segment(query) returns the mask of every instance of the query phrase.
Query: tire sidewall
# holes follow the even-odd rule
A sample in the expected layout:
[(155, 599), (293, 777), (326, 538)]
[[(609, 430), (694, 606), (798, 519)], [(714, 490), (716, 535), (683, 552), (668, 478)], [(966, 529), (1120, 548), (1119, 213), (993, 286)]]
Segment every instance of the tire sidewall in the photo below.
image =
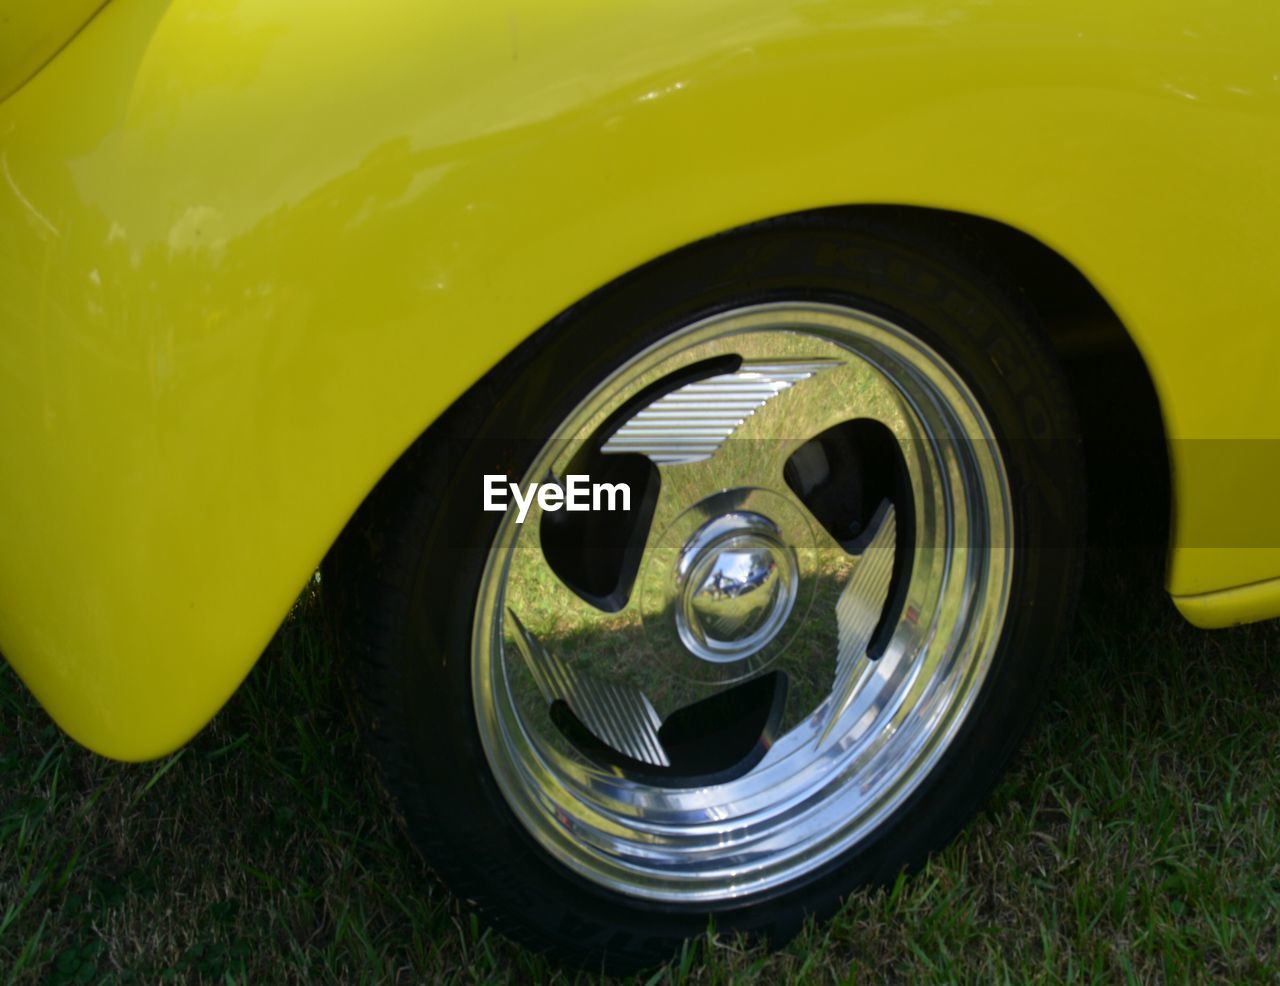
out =
[[(817, 223), (752, 227), (677, 251), (587, 298), (541, 330), (490, 374), (480, 400), (462, 399), (412, 467), (427, 471), (438, 510), (403, 547), (415, 558), (402, 640), (390, 678), (398, 693), (387, 698), (405, 733), (435, 834), (428, 854), (461, 894), (478, 902), (518, 937), (548, 943), (571, 958), (606, 953), (625, 966), (663, 959), (684, 939), (705, 931), (709, 910), (718, 928), (784, 938), (798, 930), (806, 914), (827, 915), (854, 886), (887, 882), (954, 836), (988, 795), (1026, 727), (1058, 655), (1078, 586), (1084, 511), (1078, 432), (1064, 386), (1027, 310), (988, 273), (936, 245), (871, 225)], [(632, 357), (685, 325), (732, 307), (783, 300), (833, 302), (885, 318), (925, 341), (960, 375), (979, 401), (993, 427), (1008, 473), (1015, 533), (1009, 612), (988, 675), (963, 723), (939, 761), (891, 817), (837, 860), (782, 887), (709, 909), (628, 898), (595, 885), (553, 860), (514, 816), (492, 775), (478, 732), (472, 698), (472, 622), (484, 565), (503, 515), (480, 511), (481, 475), (498, 471), (522, 479), (540, 445), (593, 389)]]

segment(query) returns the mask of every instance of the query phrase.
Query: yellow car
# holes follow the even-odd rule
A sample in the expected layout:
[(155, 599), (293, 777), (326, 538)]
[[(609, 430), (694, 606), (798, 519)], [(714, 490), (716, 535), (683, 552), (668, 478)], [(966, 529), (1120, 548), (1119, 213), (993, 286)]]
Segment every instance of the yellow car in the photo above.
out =
[(1280, 616), (1280, 416), (1275, 389), (1280, 360), (1280, 7), (1257, 0), (1124, 4), (1106, 0), (706, 0), (309, 4), (256, 0), (0, 0), (0, 650), (61, 727), (101, 755), (137, 761), (174, 751), (206, 723), (239, 684), (316, 568), (363, 689), (369, 733), (420, 848), (458, 890), (512, 934), (573, 961), (624, 968), (659, 960), (707, 923), (781, 938), (859, 884), (890, 879), (956, 833), (992, 790), (1059, 658), (1081, 572), (1087, 520), (1130, 509), (1099, 536), (1159, 555), (1175, 606), (1203, 628)]

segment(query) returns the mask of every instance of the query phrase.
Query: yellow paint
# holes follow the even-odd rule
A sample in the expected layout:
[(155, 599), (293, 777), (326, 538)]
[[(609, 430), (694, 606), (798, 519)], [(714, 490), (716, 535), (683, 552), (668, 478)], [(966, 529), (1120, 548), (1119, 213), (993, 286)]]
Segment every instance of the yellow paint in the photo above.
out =
[(34, 0), (0, 0), (0, 100), (9, 95), (30, 77), (74, 35), (77, 30), (101, 7), (105, 0), (51, 0), (45, 3)]
[[(1211, 475), (1181, 453), (1189, 439), (1279, 439), (1280, 293), (1280, 9), (1270, 3), (900, 0), (553, 0), (296, 4), (279, 0), (115, 0), (0, 109), (0, 648), (58, 722), (86, 745), (118, 758), (148, 758), (175, 748), (210, 718), (243, 677), (352, 510), (402, 449), (471, 382), (537, 327), (593, 288), (676, 246), (758, 218), (828, 205), (885, 202), (955, 209), (1000, 220), (1036, 236), (1076, 264), (1113, 304), (1151, 365), (1174, 446), (1176, 526), (1169, 587), (1183, 597), (1280, 576), (1280, 530), (1272, 493), (1280, 474), (1223, 456)], [(1279, 589), (1249, 613), (1280, 613)]]
[(1195, 595), (1176, 595), (1171, 598), (1180, 612), (1191, 624), (1207, 629), (1220, 628), (1274, 617), (1277, 613), (1277, 601), (1280, 597), (1280, 578), (1257, 583)]

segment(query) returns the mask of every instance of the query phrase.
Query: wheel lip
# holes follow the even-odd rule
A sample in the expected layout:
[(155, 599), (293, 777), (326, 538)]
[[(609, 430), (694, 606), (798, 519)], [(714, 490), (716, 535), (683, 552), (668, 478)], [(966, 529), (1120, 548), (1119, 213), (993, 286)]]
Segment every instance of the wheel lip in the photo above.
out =
[[(832, 859), (853, 849), (909, 799), (927, 778), (966, 720), (985, 680), (1001, 636), (1008, 605), (1015, 552), (1012, 495), (999, 442), (978, 401), (956, 370), (923, 340), (889, 320), (852, 306), (799, 300), (746, 305), (721, 311), (676, 330), (615, 369), (575, 407), (533, 462), (523, 480), (544, 473), (548, 450), (590, 415), (583, 408), (612, 406), (631, 386), (626, 382), (635, 368), (654, 365), (656, 354), (684, 345), (719, 326), (747, 320), (802, 313), (848, 326), (854, 322), (883, 342), (891, 342), (915, 356), (925, 356), (942, 375), (942, 388), (962, 397), (967, 415), (981, 427), (981, 437), (994, 454), (984, 463), (989, 473), (983, 480), (996, 486), (1003, 552), (994, 554), (991, 568), (998, 585), (999, 605), (982, 612), (978, 631), (983, 645), (968, 657), (963, 684), (945, 709), (945, 729), (929, 733), (917, 750), (909, 779), (889, 788), (856, 821), (827, 839), (809, 839), (801, 860), (762, 879), (749, 879), (740, 862), (729, 860), (725, 865), (692, 872), (675, 867), (663, 869), (655, 881), (653, 868), (612, 859), (602, 867), (602, 856), (567, 833), (564, 818), (559, 825), (546, 823), (556, 810), (545, 789), (531, 788), (527, 781), (556, 786), (552, 765), (541, 759), (527, 764), (526, 778), (516, 777), (494, 730), (499, 725), (492, 699), (492, 632), (500, 636), (501, 606), (493, 606), (493, 596), (505, 582), (492, 576), (509, 554), (518, 531), (504, 518), (486, 559), (473, 621), (472, 676), (475, 711), (486, 759), (511, 810), (551, 857), (594, 884), (635, 897), (675, 904), (699, 904), (718, 901), (737, 903), (811, 876)], [(653, 836), (662, 829), (642, 818), (613, 818), (643, 836)], [(803, 811), (803, 798), (783, 807)], [(707, 835), (713, 841), (724, 833), (709, 828)], [(520, 723), (524, 744), (532, 742)], [(953, 665), (960, 654), (948, 650)], [(876, 366), (864, 351), (862, 359)]]

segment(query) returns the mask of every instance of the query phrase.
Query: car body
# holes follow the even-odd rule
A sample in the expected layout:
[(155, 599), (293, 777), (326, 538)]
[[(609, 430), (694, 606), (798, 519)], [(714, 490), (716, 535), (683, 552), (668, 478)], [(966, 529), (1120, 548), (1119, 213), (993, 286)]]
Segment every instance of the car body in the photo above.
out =
[(0, 650), (63, 729), (101, 754), (136, 761), (170, 752), (203, 726), (240, 683), (357, 506), (411, 442), (492, 366), (549, 320), (601, 285), (671, 249), (750, 222), (823, 207), (891, 204), (982, 217), (1026, 234), (1068, 262), (1106, 299), (1139, 351), (1156, 390), (1173, 476), (1167, 588), (1182, 613), (1204, 628), (1280, 615), (1280, 522), (1276, 513), (1280, 270), (1280, 13), (1264, 2), (1151, 4), (758, 0), (644, 3), (292, 4), (255, 0), (111, 0), (60, 49), (28, 49), (0, 115)]

